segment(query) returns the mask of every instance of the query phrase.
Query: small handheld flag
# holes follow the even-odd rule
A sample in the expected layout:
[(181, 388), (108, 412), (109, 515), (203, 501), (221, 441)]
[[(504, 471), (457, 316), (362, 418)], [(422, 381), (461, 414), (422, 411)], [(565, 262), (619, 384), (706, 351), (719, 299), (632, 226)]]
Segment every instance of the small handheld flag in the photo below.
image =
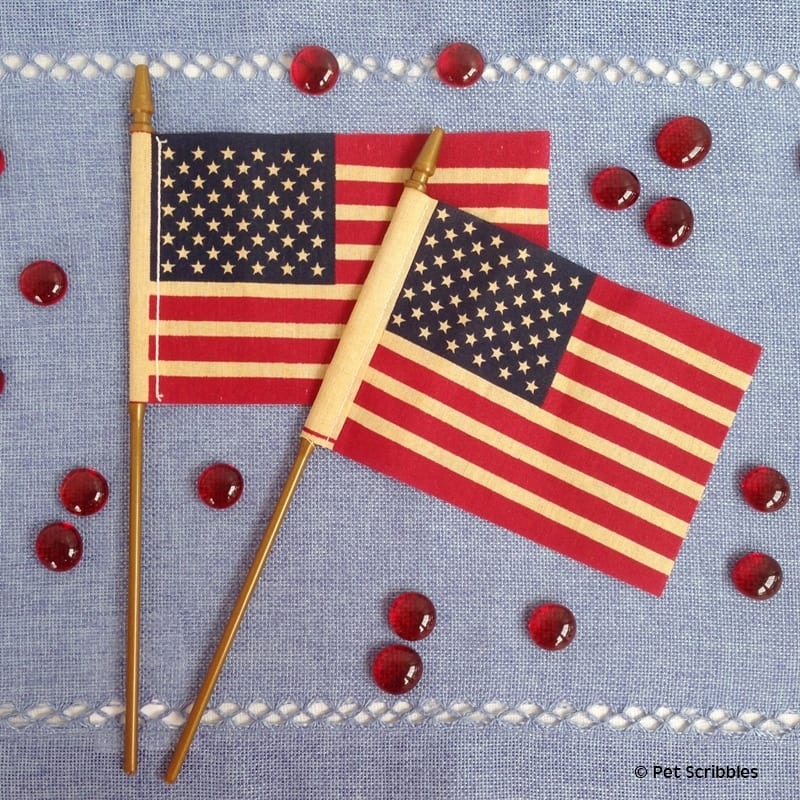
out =
[[(131, 290), (142, 300), (130, 340), (138, 395), (149, 403), (311, 403), (398, 202), (408, 168), (426, 137), (415, 134), (160, 133), (152, 138), (149, 226), (152, 244), (148, 261)], [(547, 245), (549, 135), (542, 131), (459, 133), (448, 137), (431, 190), (436, 198), (469, 207), (476, 215)]]
[(731, 333), (634, 290), (627, 289), (530, 242), (450, 206), (420, 196), (414, 237), (394, 249), (385, 287), (357, 304), (303, 432), (314, 441), (653, 594), (661, 594), (736, 410), (757, 363), (760, 348)]

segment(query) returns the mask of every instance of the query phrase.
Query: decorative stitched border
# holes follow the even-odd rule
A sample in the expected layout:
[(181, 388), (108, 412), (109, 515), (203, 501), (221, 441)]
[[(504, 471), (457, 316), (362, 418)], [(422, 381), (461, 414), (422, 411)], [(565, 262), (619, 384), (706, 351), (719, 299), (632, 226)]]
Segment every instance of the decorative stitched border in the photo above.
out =
[[(765, 735), (775, 739), (800, 731), (800, 711), (788, 710), (772, 716), (756, 710), (745, 710), (738, 713), (716, 707), (705, 712), (692, 708), (674, 709), (666, 706), (650, 709), (633, 705), (620, 709), (601, 703), (580, 708), (565, 700), (549, 708), (529, 701), (510, 706), (497, 699), (478, 705), (461, 700), (446, 705), (432, 698), (416, 704), (402, 699), (389, 703), (377, 700), (364, 704), (355, 699), (334, 704), (319, 700), (303, 705), (289, 701), (275, 706), (258, 701), (242, 706), (235, 703), (224, 703), (202, 715), (202, 724), (210, 726), (225, 724), (238, 728), (246, 728), (258, 724), (268, 728), (348, 725), (357, 727), (437, 724), (444, 725), (465, 724), (477, 726), (500, 724), (513, 727), (536, 726), (549, 730), (562, 726), (585, 730), (599, 727), (621, 732), (636, 729), (649, 733), (665, 730), (677, 734)], [(57, 707), (47, 703), (41, 703), (22, 709), (11, 703), (0, 703), (0, 726), (20, 731), (36, 727), (59, 729), (77, 726), (99, 729), (111, 724), (121, 724), (124, 703), (113, 700), (102, 706), (94, 707), (82, 702)], [(183, 727), (188, 709), (178, 709), (154, 698), (139, 710), (143, 719), (173, 729)]]
[[(644, 84), (657, 81), (673, 86), (692, 84), (707, 88), (722, 84), (737, 89), (760, 87), (775, 91), (783, 89), (800, 89), (800, 65), (786, 61), (769, 68), (754, 60), (738, 63), (716, 58), (705, 63), (689, 58), (672, 61), (655, 57), (640, 59), (628, 56), (617, 58), (594, 56), (584, 60), (570, 56), (554, 59), (538, 55), (522, 57), (507, 55), (487, 65), (482, 76), (483, 83), (494, 84), (506, 81), (521, 84), (543, 81), (558, 84), (574, 81), (584, 84), (599, 83), (613, 85), (628, 83)], [(45, 78), (61, 81), (79, 78), (92, 80), (107, 75), (131, 80), (135, 64), (148, 63), (153, 77), (159, 79), (175, 73), (191, 79), (210, 76), (220, 79), (237, 77), (249, 80), (265, 75), (275, 81), (285, 80), (292, 58), (291, 52), (273, 56), (263, 53), (217, 57), (206, 53), (189, 55), (176, 52), (165, 52), (152, 57), (137, 52), (122, 58), (109, 53), (81, 54), (58, 56), (43, 53), (30, 55), (12, 54), (0, 55), (0, 79), (14, 77), (30, 80)], [(339, 53), (338, 60), (342, 74), (360, 84), (373, 80), (398, 80), (409, 83), (431, 77), (436, 57), (426, 56), (415, 59), (395, 57), (383, 61), (371, 56), (361, 58)]]

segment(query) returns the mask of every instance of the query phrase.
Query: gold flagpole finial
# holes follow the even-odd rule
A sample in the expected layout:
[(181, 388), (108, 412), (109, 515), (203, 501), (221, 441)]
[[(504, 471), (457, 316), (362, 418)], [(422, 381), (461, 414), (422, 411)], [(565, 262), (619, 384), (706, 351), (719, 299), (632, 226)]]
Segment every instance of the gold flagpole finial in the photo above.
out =
[(413, 188), (423, 192), (427, 192), (427, 182), (434, 173), (444, 135), (444, 129), (435, 126), (418, 155), (413, 167), (411, 175), (405, 182), (406, 187)]
[(154, 112), (154, 103), (148, 65), (136, 65), (129, 110), (131, 115), (131, 121), (129, 129), (130, 133), (137, 132), (154, 133), (152, 119)]

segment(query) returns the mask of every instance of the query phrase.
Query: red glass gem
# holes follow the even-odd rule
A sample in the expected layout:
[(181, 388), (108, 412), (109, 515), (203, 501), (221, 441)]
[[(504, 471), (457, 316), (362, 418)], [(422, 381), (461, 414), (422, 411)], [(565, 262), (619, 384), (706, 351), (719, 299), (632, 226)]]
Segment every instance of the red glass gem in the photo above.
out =
[(56, 522), (48, 525), (40, 531), (36, 540), (35, 549), (39, 561), (46, 567), (54, 571), (68, 571), (78, 564), (82, 556), (83, 548), (81, 536), (75, 527), (66, 522)]
[(633, 205), (640, 196), (640, 184), (638, 178), (630, 171), (621, 167), (613, 166), (601, 170), (594, 178), (591, 185), (591, 193), (594, 200), (601, 208), (614, 211), (626, 209)]
[(755, 551), (747, 554), (740, 558), (733, 567), (731, 575), (734, 584), (740, 592), (751, 599), (760, 600), (768, 599), (776, 594), (781, 587), (783, 575), (781, 567), (775, 559), (764, 553)]
[(237, 469), (229, 464), (217, 463), (206, 468), (199, 477), (197, 483), (198, 494), (202, 501), (212, 508), (223, 509), (230, 507), (240, 498), (243, 490), (243, 478)]
[(463, 42), (456, 42), (446, 47), (439, 55), (436, 62), (436, 71), (442, 81), (450, 86), (459, 87), (470, 86), (479, 80), (484, 70), (485, 62), (480, 52), (473, 45)]
[(4, 152), (0, 149), (0, 176), (4, 172), (6, 161)]
[(416, 686), (422, 675), (422, 662), (420, 656), (411, 648), (404, 645), (397, 644), (388, 646), (381, 650), (374, 659), (372, 666), (373, 679), (380, 689), (391, 694), (400, 694), (408, 692)]
[(532, 613), (528, 621), (528, 631), (531, 639), (540, 647), (547, 650), (561, 650), (568, 646), (574, 638), (576, 631), (576, 624), (574, 616), (570, 610), (562, 605), (549, 603), (538, 606)]
[(790, 497), (790, 489), (787, 479), (779, 472), (771, 467), (759, 466), (749, 471), (742, 480), (740, 486), (742, 494), (750, 506), (759, 511), (766, 512), (774, 512), (785, 506)]
[(290, 77), (296, 88), (310, 95), (318, 95), (326, 92), (333, 88), (339, 76), (339, 65), (333, 53), (323, 47), (315, 46), (308, 46), (301, 49), (293, 58), (290, 69)]
[(72, 513), (81, 516), (87, 516), (99, 512), (105, 505), (108, 498), (108, 485), (103, 475), (95, 470), (88, 468), (79, 468), (73, 470), (66, 475), (61, 484), (59, 494), (63, 506)]
[(23, 296), (32, 303), (45, 306), (51, 305), (57, 302), (64, 296), (68, 284), (66, 275), (59, 265), (49, 260), (37, 260), (27, 265), (19, 275), (19, 288)]
[(683, 244), (689, 237), (693, 229), (693, 215), (690, 207), (683, 201), (674, 197), (666, 197), (656, 202), (649, 209), (645, 219), (645, 228), (648, 235), (653, 242), (665, 248), (672, 248)]
[(392, 603), (389, 609), (388, 617), (391, 628), (399, 636), (407, 640), (414, 641), (427, 637), (434, 629), (436, 622), (436, 611), (432, 602), (425, 595), (415, 592), (407, 592), (398, 596)]
[(667, 122), (656, 137), (656, 151), (663, 162), (671, 167), (685, 169), (700, 163), (706, 156), (710, 149), (712, 141), (712, 134), (705, 122), (693, 116), (682, 116)]

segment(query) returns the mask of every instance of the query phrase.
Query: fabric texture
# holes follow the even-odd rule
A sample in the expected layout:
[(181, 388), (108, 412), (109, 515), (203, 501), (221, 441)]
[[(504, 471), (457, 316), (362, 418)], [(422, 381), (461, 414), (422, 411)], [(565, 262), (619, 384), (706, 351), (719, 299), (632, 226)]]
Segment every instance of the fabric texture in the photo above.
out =
[[(0, 795), (16, 798), (481, 797), (793, 797), (796, 793), (798, 690), (796, 501), (773, 515), (758, 515), (741, 500), (737, 482), (750, 465), (770, 463), (796, 484), (797, 359), (798, 71), (796, 8), (774, 1), (746, 10), (728, 3), (408, 3), (402, 6), (273, 2), (6, 4), (0, 38), (0, 145), (8, 160), (0, 181), (0, 366), (7, 380), (0, 402), (0, 460), (5, 563), (0, 579)], [(127, 354), (128, 102), (131, 61), (153, 59), (157, 128), (165, 131), (380, 132), (547, 130), (551, 133), (550, 248), (577, 263), (759, 343), (764, 351), (662, 598), (653, 598), (338, 456), (314, 454), (212, 700), (217, 724), (203, 725), (176, 787), (164, 788), (161, 774), (292, 459), (306, 407), (172, 406), (148, 409), (146, 423), (140, 768), (132, 779), (121, 770), (127, 534)], [(418, 645), (425, 669), (419, 687), (399, 700), (381, 694), (370, 679), (369, 661), (380, 646), (396, 641), (385, 620), (389, 599), (406, 588), (428, 594), (440, 612), (436, 631)], [(68, 516), (57, 501), (60, 478), (80, 465), (94, 466), (108, 478), (112, 494), (102, 513), (74, 521), (84, 538), (84, 558), (73, 571), (55, 575), (37, 564), (32, 543), (45, 523)], [(652, 140), (666, 120), (686, 113), (704, 118), (715, 136), (710, 156), (693, 170), (675, 171), (658, 162)], [(309, 99), (290, 86), (282, 57), (311, 42), (332, 48), (347, 68), (331, 94)], [(685, 245), (669, 252), (652, 245), (641, 227), (649, 204), (666, 194), (682, 197), (695, 211), (695, 231)], [(737, 594), (727, 575), (736, 557), (761, 548), (783, 564), (785, 584), (773, 600), (757, 604)], [(453, 39), (468, 39), (488, 57), (487, 77), (465, 91), (444, 86), (427, 70), (436, 53)], [(540, 652), (527, 638), (526, 615), (543, 600), (564, 603), (575, 613), (579, 633), (561, 653)], [(643, 196), (631, 210), (616, 214), (595, 207), (587, 189), (597, 169), (618, 162), (637, 173)], [(17, 291), (18, 272), (37, 257), (62, 264), (71, 282), (64, 300), (46, 309), (28, 304)], [(195, 478), (214, 461), (229, 461), (245, 476), (245, 496), (227, 512), (208, 509), (196, 497)], [(758, 778), (655, 778), (653, 765), (758, 766)]]

